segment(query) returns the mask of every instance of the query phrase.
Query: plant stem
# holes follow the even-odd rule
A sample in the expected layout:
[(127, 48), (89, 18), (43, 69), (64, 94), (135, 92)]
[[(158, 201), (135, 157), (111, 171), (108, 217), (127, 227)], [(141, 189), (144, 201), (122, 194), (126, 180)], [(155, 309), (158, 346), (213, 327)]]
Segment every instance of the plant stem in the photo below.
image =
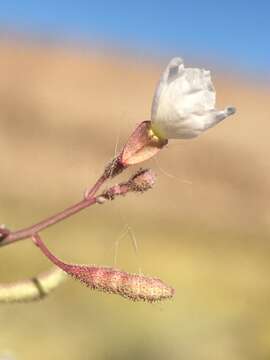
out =
[(75, 214), (88, 207), (98, 202), (96, 197), (91, 198), (82, 200), (79, 202), (56, 214), (48, 218), (43, 220), (38, 223), (24, 229), (19, 230), (14, 232), (10, 232), (2, 241), (0, 239), (0, 247), (3, 246), (8, 245), (17, 241), (22, 240), (28, 238), (32, 236), (36, 233), (49, 227)]
[(108, 177), (105, 172), (96, 182), (92, 187), (93, 188), (88, 189), (85, 194), (85, 199), (90, 199), (100, 188), (108, 178)]
[(88, 190), (87, 195), (84, 199), (77, 203), (60, 212), (29, 227), (19, 230), (13, 232), (6, 230), (2, 230), (2, 234), (4, 234), (4, 231), (7, 231), (7, 235), (2, 238), (2, 240), (0, 236), (0, 247), (11, 244), (20, 240), (26, 239), (41, 231), (81, 211), (82, 210), (91, 206), (98, 202), (96, 197), (93, 197), (96, 193), (108, 178), (104, 173), (96, 182), (92, 188)]

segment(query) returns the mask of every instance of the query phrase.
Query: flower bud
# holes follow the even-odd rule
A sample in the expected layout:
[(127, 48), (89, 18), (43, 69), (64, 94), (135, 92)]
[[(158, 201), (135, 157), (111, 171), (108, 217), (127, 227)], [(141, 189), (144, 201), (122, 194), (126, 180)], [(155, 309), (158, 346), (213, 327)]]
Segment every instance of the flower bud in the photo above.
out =
[(103, 203), (107, 200), (114, 200), (118, 196), (123, 196), (130, 192), (140, 192), (142, 193), (152, 188), (156, 180), (156, 175), (152, 170), (148, 169), (141, 169), (135, 173), (127, 182), (123, 182), (115, 185), (104, 191), (97, 199), (97, 203)]
[(133, 175), (129, 181), (130, 190), (136, 192), (144, 192), (150, 189), (154, 186), (156, 179), (156, 174), (150, 169), (141, 169), (134, 175)]

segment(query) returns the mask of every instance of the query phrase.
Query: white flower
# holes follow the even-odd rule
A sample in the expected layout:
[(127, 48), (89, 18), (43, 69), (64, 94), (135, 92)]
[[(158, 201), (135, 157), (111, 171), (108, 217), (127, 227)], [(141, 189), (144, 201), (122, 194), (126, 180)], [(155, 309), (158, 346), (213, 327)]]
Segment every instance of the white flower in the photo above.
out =
[(227, 107), (224, 111), (219, 111), (215, 109), (216, 96), (214, 87), (211, 81), (210, 71), (194, 68), (185, 68), (182, 59), (178, 58), (173, 58), (168, 65), (162, 75), (159, 83), (156, 89), (152, 105), (151, 118), (153, 131), (159, 136), (165, 138), (189, 138), (196, 137), (204, 131), (212, 127), (229, 116), (235, 113), (236, 109), (233, 107)]

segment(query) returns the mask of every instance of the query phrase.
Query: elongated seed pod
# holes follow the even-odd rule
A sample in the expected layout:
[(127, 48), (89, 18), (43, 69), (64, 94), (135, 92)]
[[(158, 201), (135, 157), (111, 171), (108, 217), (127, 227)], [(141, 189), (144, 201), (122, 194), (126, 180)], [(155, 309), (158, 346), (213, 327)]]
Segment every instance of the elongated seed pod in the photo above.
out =
[(137, 302), (140, 300), (152, 302), (164, 300), (173, 297), (174, 290), (159, 279), (142, 275), (129, 273), (112, 268), (92, 266), (82, 265), (71, 265), (65, 264), (65, 271), (72, 276), (93, 289), (109, 293), (119, 294), (121, 296)]
[(154, 302), (172, 298), (174, 294), (174, 289), (163, 282), (159, 279), (142, 275), (129, 273), (109, 267), (103, 267), (83, 265), (68, 264), (63, 262), (51, 253), (38, 235), (34, 235), (34, 241), (48, 259), (74, 278), (79, 280), (92, 289), (95, 289), (103, 292), (116, 294), (134, 301), (143, 301)]

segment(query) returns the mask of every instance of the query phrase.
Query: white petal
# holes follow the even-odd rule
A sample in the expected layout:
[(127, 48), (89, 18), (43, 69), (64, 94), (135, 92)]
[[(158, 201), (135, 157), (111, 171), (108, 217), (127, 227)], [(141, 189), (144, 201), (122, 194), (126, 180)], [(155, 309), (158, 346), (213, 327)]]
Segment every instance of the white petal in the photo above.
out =
[(175, 57), (170, 61), (163, 74), (162, 79), (163, 81), (168, 82), (168, 83), (172, 81), (176, 78), (183, 73), (184, 68), (184, 64), (182, 59), (178, 57)]
[(154, 119), (156, 116), (157, 109), (159, 102), (161, 94), (162, 93), (164, 89), (166, 89), (168, 84), (180, 76), (184, 73), (184, 65), (182, 59), (178, 57), (179, 58), (176, 57), (171, 60), (166, 68), (163, 73), (155, 91), (155, 92), (152, 104), (151, 115), (151, 119)]
[(221, 111), (216, 111), (215, 117), (215, 121), (212, 123), (210, 127), (211, 127), (222, 121), (227, 118), (227, 117), (232, 115), (236, 113), (236, 108), (234, 107), (227, 107), (225, 110)]
[(216, 111), (215, 106), (216, 96), (214, 87), (211, 80), (210, 71), (196, 68), (185, 68), (181, 58), (173, 58), (164, 71), (155, 92), (152, 105), (151, 118), (154, 130), (159, 135), (168, 138), (188, 138), (197, 136), (202, 132), (216, 124), (235, 112), (234, 108), (230, 107), (222, 111)]

